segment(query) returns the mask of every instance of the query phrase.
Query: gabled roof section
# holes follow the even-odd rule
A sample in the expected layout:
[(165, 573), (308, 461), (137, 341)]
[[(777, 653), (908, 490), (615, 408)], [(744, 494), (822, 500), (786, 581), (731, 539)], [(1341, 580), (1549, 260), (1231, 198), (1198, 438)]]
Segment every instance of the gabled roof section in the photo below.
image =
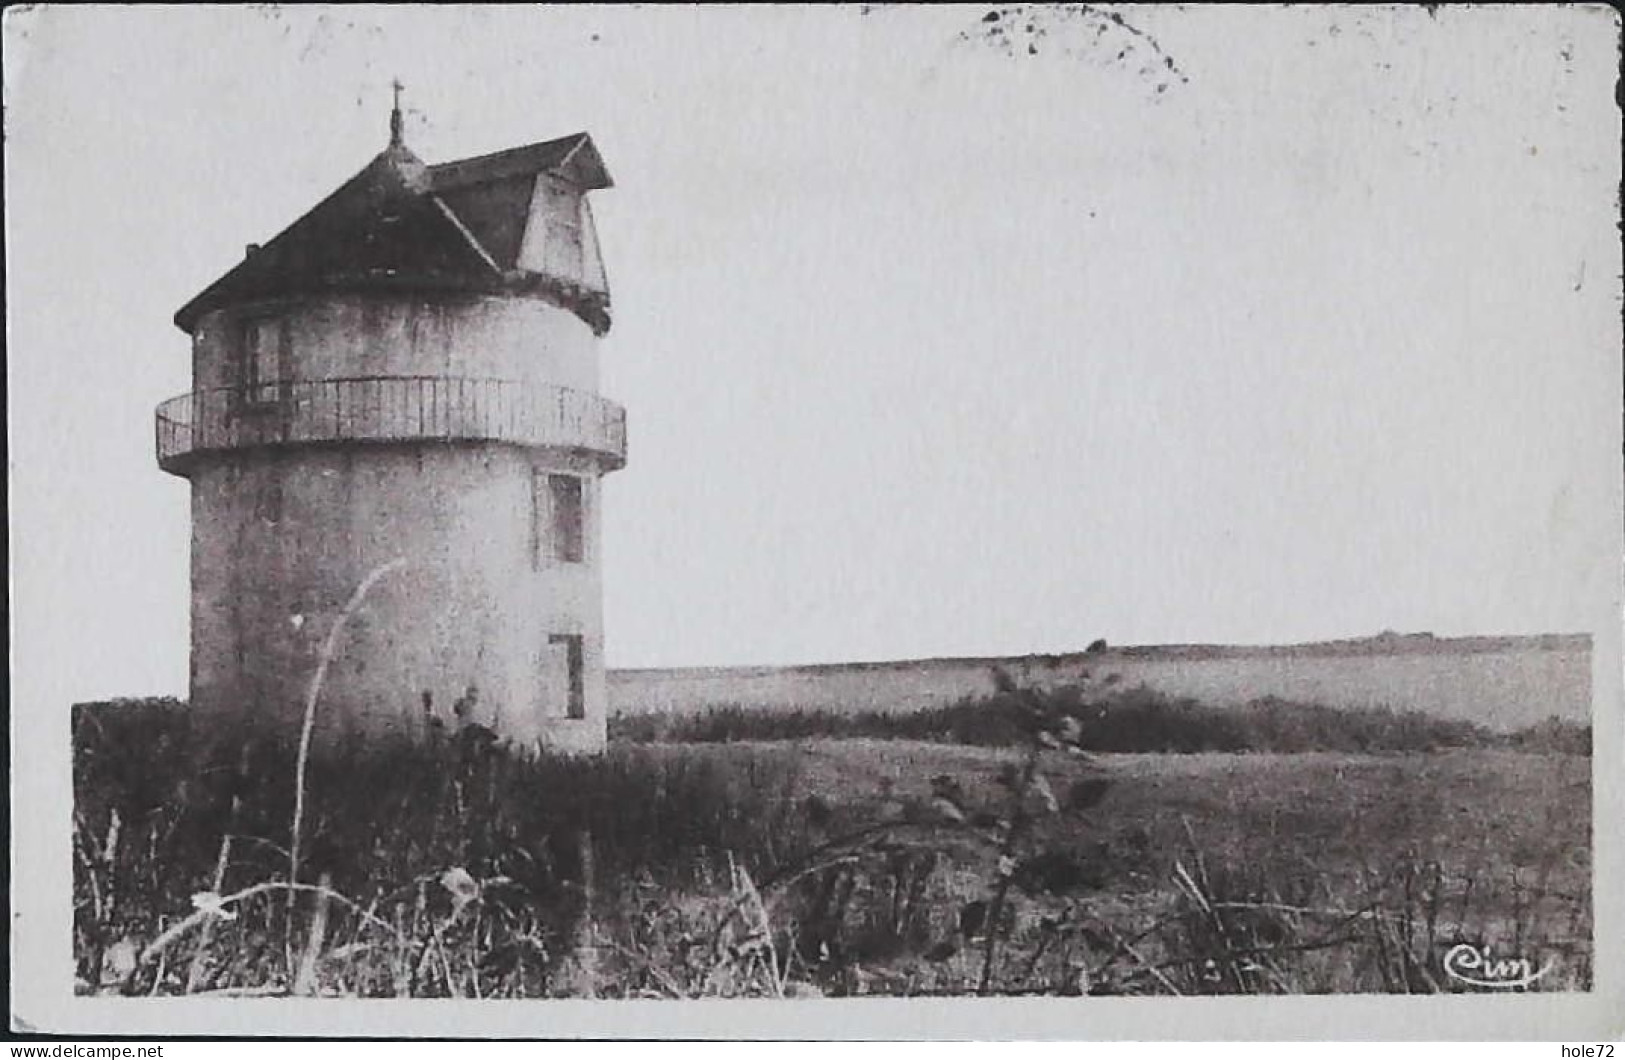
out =
[(565, 137), (432, 166), (429, 171), (432, 190), (436, 193), (518, 177), (533, 177), (538, 173), (548, 173), (563, 177), (584, 190), (595, 190), (612, 187), (613, 183), (590, 136), (582, 132)]
[(516, 269), (532, 207), (538, 174), (558, 177), (585, 191), (613, 186), (590, 136), (579, 132), (571, 136), (429, 167), (428, 178), (432, 191), (447, 203), (503, 270)]
[(400, 142), (397, 118), (389, 147), (332, 194), (201, 292), (174, 315), (176, 325), (190, 334), (205, 313), (230, 304), (284, 296), (358, 290), (410, 290), (518, 293), (550, 298), (577, 313), (600, 334), (609, 327), (607, 293), (587, 291), (519, 270), (516, 264), (529, 217), (538, 174), (554, 175), (586, 191), (613, 186), (591, 138), (585, 133), (434, 166), (427, 166)]

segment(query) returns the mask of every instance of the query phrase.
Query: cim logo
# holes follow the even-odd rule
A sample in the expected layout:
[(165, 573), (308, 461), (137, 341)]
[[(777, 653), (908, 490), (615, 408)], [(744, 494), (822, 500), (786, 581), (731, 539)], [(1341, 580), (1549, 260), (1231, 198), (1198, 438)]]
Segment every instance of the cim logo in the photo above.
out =
[(1504, 958), (1496, 957), (1487, 944), (1482, 950), (1469, 942), (1454, 945), (1445, 955), (1442, 965), (1446, 973), (1456, 980), (1474, 986), (1497, 989), (1512, 989), (1529, 986), (1548, 973), (1554, 965), (1549, 961), (1536, 970), (1527, 957)]

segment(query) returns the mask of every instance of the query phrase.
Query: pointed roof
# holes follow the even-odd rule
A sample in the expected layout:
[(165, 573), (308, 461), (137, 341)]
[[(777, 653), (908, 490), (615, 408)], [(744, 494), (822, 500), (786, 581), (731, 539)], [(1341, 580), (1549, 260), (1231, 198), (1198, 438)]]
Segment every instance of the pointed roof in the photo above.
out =
[(599, 154), (586, 133), (428, 167), (401, 142), (398, 111), (392, 115), (391, 143), (370, 163), (321, 202), (194, 297), (174, 315), (176, 325), (190, 334), (205, 313), (228, 304), (281, 296), (355, 290), (411, 290), (533, 294), (558, 298), (601, 333), (609, 327), (607, 294), (566, 290), (515, 267), (538, 174), (549, 173), (585, 191), (613, 186)]

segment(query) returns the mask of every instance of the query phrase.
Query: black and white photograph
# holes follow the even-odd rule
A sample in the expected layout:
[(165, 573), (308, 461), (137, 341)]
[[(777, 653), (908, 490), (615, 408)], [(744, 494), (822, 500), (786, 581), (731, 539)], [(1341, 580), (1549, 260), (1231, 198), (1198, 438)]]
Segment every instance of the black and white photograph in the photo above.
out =
[(707, 1038), (1575, 1038), (1622, 1034), (1622, 370), (1618, 12), (1605, 6), (1018, 5), (20, 6), (5, 12), (14, 1033)]

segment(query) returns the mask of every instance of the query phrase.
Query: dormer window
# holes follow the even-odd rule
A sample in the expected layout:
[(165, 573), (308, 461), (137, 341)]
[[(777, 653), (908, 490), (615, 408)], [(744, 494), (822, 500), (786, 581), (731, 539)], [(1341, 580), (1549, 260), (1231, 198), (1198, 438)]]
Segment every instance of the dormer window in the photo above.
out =
[(584, 281), (583, 230), (580, 193), (553, 179), (544, 177), (539, 180), (538, 197), (544, 229), (543, 258), (543, 273), (578, 284)]
[(572, 182), (550, 174), (539, 174), (536, 179), (524, 235), (516, 263), (518, 269), (560, 282), (577, 298), (583, 292), (607, 297), (607, 286), (594, 232), (591, 214), (583, 189)]

